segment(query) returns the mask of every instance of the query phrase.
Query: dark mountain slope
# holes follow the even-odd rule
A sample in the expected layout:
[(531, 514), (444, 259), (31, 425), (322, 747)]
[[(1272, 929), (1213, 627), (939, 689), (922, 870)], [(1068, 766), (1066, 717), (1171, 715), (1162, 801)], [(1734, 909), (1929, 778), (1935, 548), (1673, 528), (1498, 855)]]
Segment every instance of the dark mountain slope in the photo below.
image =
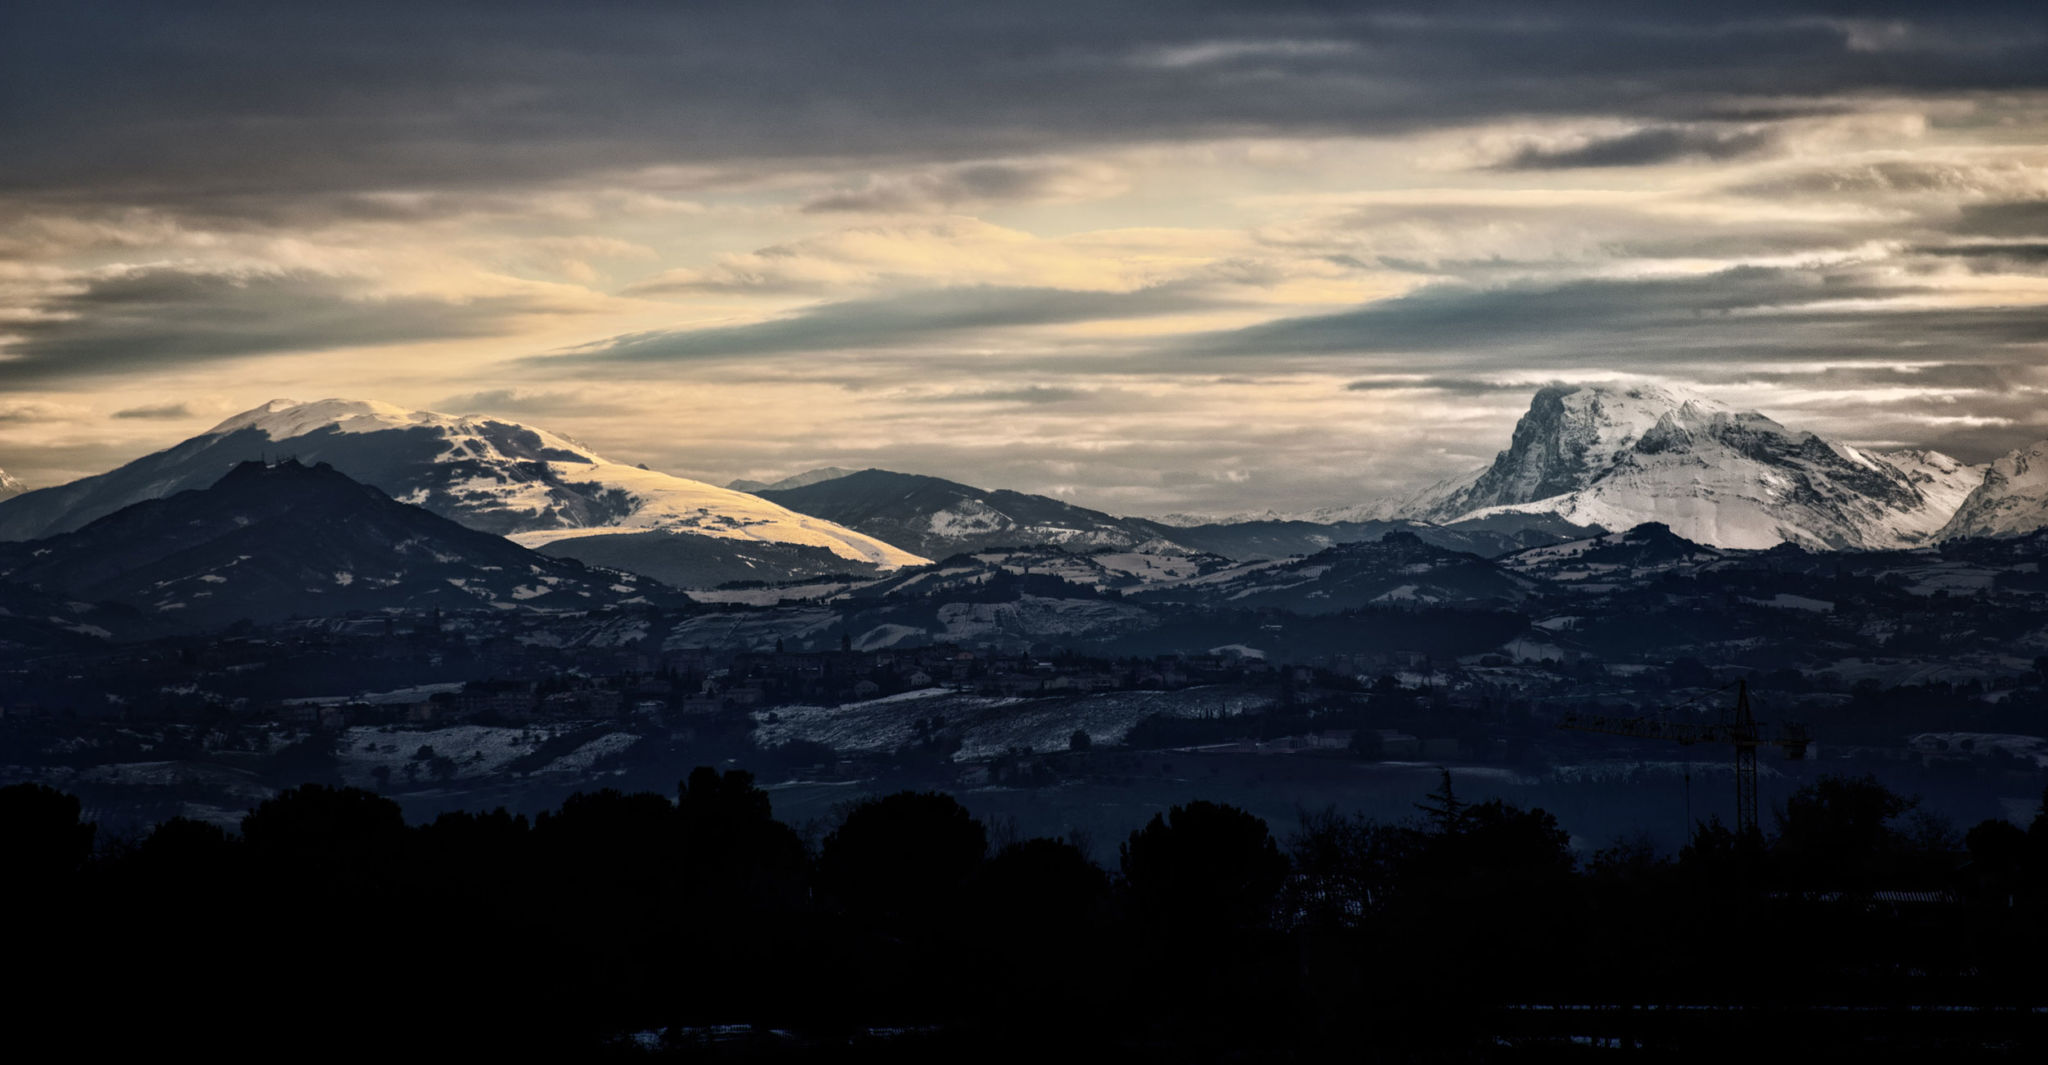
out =
[(0, 545), (0, 579), (89, 601), (113, 601), (192, 627), (299, 616), (326, 616), (356, 611), (499, 609), (585, 610), (665, 591), (651, 582), (540, 555), (496, 535), (480, 532), (395, 500), (326, 466), (240, 464), (212, 486), (126, 507), (69, 533), (35, 541)]
[(1121, 518), (1047, 497), (1006, 490), (989, 491), (934, 477), (872, 469), (788, 490), (763, 490), (757, 494), (786, 508), (825, 519), (935, 559), (986, 548), (1049, 544), (1127, 548), (1144, 544), (1172, 530), (1141, 519)]

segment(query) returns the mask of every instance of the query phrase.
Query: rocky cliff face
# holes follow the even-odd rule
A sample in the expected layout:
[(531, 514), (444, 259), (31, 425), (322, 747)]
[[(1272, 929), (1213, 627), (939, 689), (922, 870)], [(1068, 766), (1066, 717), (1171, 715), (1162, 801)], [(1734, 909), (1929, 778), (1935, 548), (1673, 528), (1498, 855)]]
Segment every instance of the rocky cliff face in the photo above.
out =
[(1656, 425), (1661, 416), (1690, 402), (1703, 404), (1707, 402), (1653, 385), (1624, 388), (1549, 386), (1537, 391), (1526, 414), (1518, 421), (1509, 447), (1462, 489), (1435, 503), (1427, 516), (1444, 522), (1483, 508), (1532, 502), (1564, 495), (1586, 487)]
[(1969, 494), (1939, 534), (1942, 539), (1977, 537), (2010, 537), (2028, 534), (2048, 525), (2048, 440), (2012, 452), (1993, 462), (1977, 488)]
[(1872, 453), (1792, 429), (1754, 411), (1738, 411), (1707, 397), (1656, 386), (1551, 386), (1539, 391), (1495, 463), (1415, 516), (1436, 521), (1512, 513), (1553, 513), (1575, 523), (1626, 529), (1644, 522), (1662, 522), (1684, 539), (1722, 548), (1768, 548), (1784, 541), (1817, 548), (1889, 548), (1927, 542), (1941, 530), (1983, 471), (1936, 452)]

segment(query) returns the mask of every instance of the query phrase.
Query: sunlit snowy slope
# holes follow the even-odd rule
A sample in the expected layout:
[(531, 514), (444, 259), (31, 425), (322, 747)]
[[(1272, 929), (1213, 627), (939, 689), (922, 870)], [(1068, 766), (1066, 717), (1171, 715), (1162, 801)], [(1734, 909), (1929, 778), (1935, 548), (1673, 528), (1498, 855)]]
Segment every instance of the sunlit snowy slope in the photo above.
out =
[(2025, 535), (2048, 525), (2048, 440), (2014, 451), (1994, 461), (1978, 487), (1962, 503), (1941, 534), (1945, 538), (1984, 537), (2007, 537)]
[(1661, 522), (1686, 540), (1724, 548), (1766, 548), (1785, 541), (1813, 548), (1890, 548), (1928, 542), (1941, 532), (1985, 471), (1932, 451), (1871, 452), (1791, 429), (1755, 411), (1738, 411), (1711, 399), (1673, 389), (1643, 386), (1544, 387), (1516, 426), (1510, 446), (1462, 484), (1436, 490), (1406, 516), (1443, 522), (1517, 513), (1550, 513), (1581, 524), (1624, 530), (1645, 522)]
[[(692, 561), (716, 554), (723, 573), (747, 568), (728, 554), (754, 550), (771, 570), (775, 562), (792, 556), (888, 569), (924, 560), (872, 537), (794, 511), (752, 495), (605, 459), (581, 444), (535, 427), (488, 417), (450, 415), (367, 401), (331, 399), (310, 403), (277, 400), (230, 418), (206, 433), (98, 476), (14, 497), (0, 504), (0, 539), (28, 539), (67, 531), (133, 503), (211, 484), (241, 461), (291, 457), (307, 463), (323, 462), (394, 497), (470, 526), (559, 554), (578, 555), (566, 542), (624, 535), (638, 536), (635, 554), (685, 553)], [(674, 540), (647, 539), (649, 533), (677, 534)], [(786, 575), (763, 570), (763, 578)]]

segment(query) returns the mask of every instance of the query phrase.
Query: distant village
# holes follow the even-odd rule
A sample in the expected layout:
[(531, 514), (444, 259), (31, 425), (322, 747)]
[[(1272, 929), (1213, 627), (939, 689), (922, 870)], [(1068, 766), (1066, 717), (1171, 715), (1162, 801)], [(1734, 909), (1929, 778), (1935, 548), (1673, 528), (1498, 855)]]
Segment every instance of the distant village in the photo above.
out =
[(470, 723), (508, 724), (622, 718), (684, 718), (798, 703), (832, 705), (939, 687), (972, 694), (1023, 697), (1134, 690), (1169, 690), (1213, 684), (1317, 684), (1317, 678), (1347, 678), (1363, 670), (1428, 669), (1427, 656), (1404, 652), (1338, 660), (1328, 668), (1276, 667), (1259, 654), (1228, 650), (1106, 660), (1048, 648), (1041, 655), (947, 644), (857, 651), (845, 636), (834, 650), (689, 648), (649, 652), (644, 641), (629, 645), (554, 647), (516, 630), (473, 631), (459, 618), (438, 617), (407, 624), (374, 618), (138, 645), (83, 661), (45, 660), (14, 670), (0, 697), (0, 719), (161, 721), (218, 717), (323, 728), (383, 723), (430, 727)]

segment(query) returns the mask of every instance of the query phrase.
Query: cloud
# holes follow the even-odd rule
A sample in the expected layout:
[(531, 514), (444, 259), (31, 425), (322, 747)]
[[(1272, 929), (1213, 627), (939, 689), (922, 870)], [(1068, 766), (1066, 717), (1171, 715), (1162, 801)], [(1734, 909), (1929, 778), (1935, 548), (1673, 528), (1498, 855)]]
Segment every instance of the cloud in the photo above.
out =
[(1905, 365), (1838, 365), (1777, 370), (1764, 367), (1744, 367), (1694, 373), (1695, 380), (1715, 385), (1758, 386), (1840, 394), (1852, 394), (1877, 389), (1889, 390), (1908, 389), (1949, 396), (1958, 391), (2009, 394), (2040, 374), (2022, 363), (2005, 364), (1981, 362), (1937, 362)]
[(944, 403), (987, 403), (1045, 405), (1060, 405), (1103, 398), (1105, 390), (1056, 386), (1030, 385), (1010, 388), (947, 392), (917, 397), (921, 402)]
[(1877, 270), (1741, 267), (1693, 276), (1524, 283), (1486, 287), (1445, 283), (1338, 314), (1294, 318), (1177, 341), (1151, 355), (1158, 366), (1249, 358), (1337, 358), (1354, 367), (1399, 371), (1426, 355), (1435, 370), (1547, 371), (1554, 366), (1583, 367), (1626, 363), (1673, 367), (1758, 364), (1824, 357), (1842, 361), (1899, 361), (1906, 352), (1925, 362), (1968, 347), (2017, 349), (2048, 341), (2048, 315), (2037, 302), (1989, 306), (1943, 306), (1938, 289), (1900, 282)]
[(53, 404), (36, 402), (0, 403), (0, 424), (27, 424), (67, 420), (78, 414), (76, 409)]
[(253, 21), (235, 2), (156, 5), (87, 0), (11, 13), (2, 41), (10, 191), (53, 200), (87, 198), (204, 207), (253, 198), (531, 186), (652, 167), (816, 160), (922, 164), (1072, 151), (1079, 146), (1246, 135), (1306, 137), (1396, 133), (1522, 116), (1617, 116), (1645, 126), (1674, 126), (1766, 106), (1785, 111), (1880, 95), (2022, 93), (2048, 86), (2048, 53), (2036, 6), (1997, 2), (1912, 8), (1909, 19), (1837, 20), (1833, 4), (1648, 5), (1619, 16), (1605, 0), (1546, 4), (1539, 18), (1508, 0), (1358, 10), (1348, 5), (1228, 2), (1159, 14), (1067, 0), (1027, 5), (874, 3), (850, 19), (837, 4), (671, 5), (596, 3), (572, 21), (547, 4), (427, 5), (366, 1), (347, 18), (286, 4)]
[(888, 213), (952, 211), (1006, 203), (1050, 203), (1100, 199), (1125, 191), (1126, 185), (1118, 171), (1098, 163), (1063, 161), (1017, 161), (964, 163), (916, 174), (870, 179), (863, 187), (831, 193), (806, 202), (799, 210), (812, 214), (850, 212)]
[(1281, 39), (1211, 40), (1140, 48), (1130, 59), (1135, 65), (1171, 70), (1234, 63), (1343, 57), (1354, 55), (1360, 50), (1358, 45), (1349, 41), (1325, 39)]
[(0, 380), (16, 382), (64, 379), (131, 370), (163, 370), (174, 366), (273, 353), (304, 352), (509, 333), (526, 315), (576, 312), (582, 308), (538, 286), (502, 294), (459, 297), (378, 293), (365, 279), (282, 269), (236, 270), (175, 265), (117, 268), (79, 279), (72, 290), (44, 299), (31, 318), (11, 324), (0, 350)]
[(2048, 198), (2034, 200), (1963, 205), (1953, 230), (1960, 233), (2001, 237), (2023, 237), (2048, 236)]
[(1904, 294), (1907, 290), (1851, 278), (1832, 278), (1801, 271), (1746, 267), (1700, 276), (1642, 279), (1589, 279), (1483, 287), (1454, 283), (1431, 285), (1410, 294), (1337, 314), (1292, 318), (1218, 334), (1189, 346), (1205, 354), (1323, 354), (1353, 352), (1441, 352), (1497, 346), (1548, 346), (1561, 337), (1620, 332), (1661, 323), (1712, 322), (1715, 328), (1730, 328), (1734, 313), (1819, 299), (1877, 299)]
[(1212, 308), (1222, 303), (1193, 285), (1177, 284), (1125, 292), (1102, 292), (1039, 288), (984, 286), (918, 291), (889, 296), (821, 304), (782, 318), (744, 325), (625, 334), (556, 354), (522, 360), (530, 366), (612, 362), (662, 362), (882, 348), (975, 331), (1145, 317)]
[(2048, 241), (2035, 240), (2019, 242), (1963, 242), (1951, 244), (1922, 246), (1913, 249), (1916, 254), (1960, 260), (1966, 263), (1973, 272), (1987, 274), (2042, 273), (2048, 266)]
[(1405, 391), (1428, 391), (1459, 395), (1479, 395), (1497, 393), (1530, 394), (1544, 386), (1544, 382), (1486, 380), (1477, 378), (1391, 376), (1357, 380), (1347, 383), (1344, 389), (1355, 392)]
[(741, 253), (720, 255), (710, 266), (673, 269), (626, 286), (625, 295), (647, 297), (714, 295), (811, 295), (895, 286), (921, 288), (982, 285), (1076, 289), (1137, 289), (1184, 278), (1196, 264), (1242, 250), (1246, 243), (1241, 237), (1182, 231), (1110, 231), (1050, 239), (969, 217), (949, 217), (849, 226)]
[(147, 420), (170, 420), (190, 418), (194, 416), (188, 405), (184, 403), (169, 403), (122, 409), (114, 412), (111, 417), (118, 419)]
[(1820, 197), (1855, 200), (1883, 197), (1941, 197), (1949, 200), (2022, 198), (2031, 195), (2048, 195), (2048, 179), (2037, 164), (2025, 158), (1983, 159), (1935, 158), (1894, 158), (1865, 161), (1816, 163), (1805, 161), (1737, 182), (1726, 191), (1755, 198)]
[(626, 412), (627, 407), (593, 398), (584, 391), (558, 391), (499, 388), (446, 396), (434, 402), (434, 409), (456, 413), (521, 416), (598, 417)]
[(1779, 133), (1767, 128), (1721, 129), (1697, 126), (1651, 126), (1612, 136), (1589, 138), (1565, 146), (1526, 145), (1492, 167), (1501, 170), (1542, 170), (1642, 166), (1685, 161), (1723, 161), (1767, 154), (1779, 148)]
[[(1490, 456), (1521, 404), (1520, 383), (1637, 371), (1714, 384), (1886, 440), (2022, 431), (2039, 355), (2048, 51), (2038, 4), (1885, 5), (1854, 21), (1813, 0), (1616, 6), (1607, 0), (1348, 5), (1232, 0), (1159, 12), (1091, 3), (671, 5), (597, 2), (573, 18), (531, 0), (480, 6), (361, 1), (345, 19), (285, 4), (254, 20), (237, 4), (79, 2), (9, 8), (0, 31), (0, 394), (77, 405), (65, 426), (0, 413), (5, 441), (126, 438), (132, 455), (165, 425), (103, 414), (177, 405), (167, 380), (191, 381), (199, 411), (288, 393), (364, 392), (617, 435), (608, 452), (758, 468), (907, 463), (976, 482), (1107, 494), (1135, 505), (1247, 507), (1356, 496)], [(231, 365), (227, 359), (433, 341), (445, 361), (319, 356)], [(484, 377), (481, 362), (548, 352)], [(625, 298), (514, 278), (569, 279)], [(1906, 390), (1929, 394), (1927, 405), (1878, 403)]]

